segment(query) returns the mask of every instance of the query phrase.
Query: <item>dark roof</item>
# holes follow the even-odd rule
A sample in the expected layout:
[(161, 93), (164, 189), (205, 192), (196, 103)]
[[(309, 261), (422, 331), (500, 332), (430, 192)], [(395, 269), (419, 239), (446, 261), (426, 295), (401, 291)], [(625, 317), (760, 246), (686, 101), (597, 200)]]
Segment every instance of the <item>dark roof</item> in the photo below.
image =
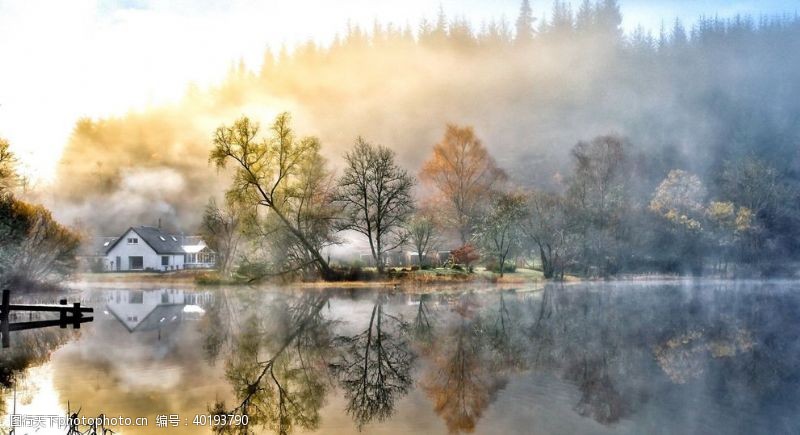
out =
[(132, 229), (138, 234), (159, 254), (183, 254), (184, 252), (182, 245), (181, 236), (171, 235), (168, 234), (155, 227), (141, 226)]
[[(123, 235), (132, 230), (138, 234), (144, 242), (148, 244), (158, 255), (178, 254), (184, 254), (181, 241), (181, 236), (167, 234), (158, 228), (147, 226), (140, 226), (138, 227), (132, 227), (125, 231)], [(120, 237), (117, 241), (109, 245), (105, 252), (109, 251), (124, 237)]]
[(92, 237), (82, 243), (80, 251), (80, 255), (85, 256), (105, 256), (109, 247), (116, 243), (117, 237)]

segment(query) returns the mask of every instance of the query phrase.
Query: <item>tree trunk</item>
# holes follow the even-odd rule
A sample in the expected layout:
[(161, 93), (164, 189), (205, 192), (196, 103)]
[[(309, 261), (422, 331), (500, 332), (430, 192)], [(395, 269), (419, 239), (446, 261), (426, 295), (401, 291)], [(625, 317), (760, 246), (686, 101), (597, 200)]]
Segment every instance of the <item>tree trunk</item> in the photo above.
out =
[(307, 240), (303, 234), (290, 223), (282, 213), (275, 208), (271, 207), (274, 212), (295, 237), (296, 237), (303, 247), (310, 253), (320, 269), (323, 279), (328, 280), (333, 279), (335, 274), (327, 262), (313, 245)]
[(552, 279), (554, 275), (554, 268), (551, 257), (550, 259), (541, 244), (539, 248), (543, 274), (545, 279)]

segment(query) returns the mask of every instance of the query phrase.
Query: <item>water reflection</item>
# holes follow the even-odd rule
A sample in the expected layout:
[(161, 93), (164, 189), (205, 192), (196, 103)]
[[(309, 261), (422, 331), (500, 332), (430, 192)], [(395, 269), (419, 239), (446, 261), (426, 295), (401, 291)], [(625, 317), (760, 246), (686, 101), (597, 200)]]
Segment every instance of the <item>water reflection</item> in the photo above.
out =
[[(26, 336), (28, 355), (2, 354), (2, 382), (7, 398), (15, 376), (23, 376), (35, 365), (54, 370), (54, 390), (63, 405), (80, 406), (87, 415), (116, 414), (153, 417), (158, 413), (179, 413), (185, 417), (208, 413), (247, 415), (250, 424), (216, 427), (216, 433), (399, 432), (499, 433), (800, 433), (800, 369), (800, 285), (789, 283), (712, 284), (551, 286), (537, 292), (471, 291), (421, 295), (372, 292), (273, 292), (229, 289), (210, 292), (106, 290), (89, 291), (84, 298), (106, 306), (108, 314), (76, 336), (62, 330), (32, 332)], [(159, 430), (154, 428), (126, 428), (125, 433), (151, 433)], [(196, 434), (199, 428), (186, 424), (179, 431)], [(91, 379), (84, 386), (74, 379)]]
[(334, 342), (336, 356), (330, 367), (338, 381), (348, 403), (346, 410), (354, 419), (359, 429), (373, 420), (382, 421), (391, 416), (397, 400), (407, 394), (412, 384), (410, 372), (414, 357), (409, 344), (409, 325), (399, 313), (391, 314), (385, 306), (386, 298), (381, 295), (376, 298), (367, 324), (359, 331), (350, 335), (339, 335)]

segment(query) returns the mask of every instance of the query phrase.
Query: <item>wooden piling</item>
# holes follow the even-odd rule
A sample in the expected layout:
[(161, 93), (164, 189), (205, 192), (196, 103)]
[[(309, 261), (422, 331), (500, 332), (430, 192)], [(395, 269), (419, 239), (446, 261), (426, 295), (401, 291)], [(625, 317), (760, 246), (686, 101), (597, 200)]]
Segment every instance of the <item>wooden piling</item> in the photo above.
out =
[(10, 292), (7, 288), (2, 291), (2, 307), (0, 313), (0, 328), (2, 335), (2, 347), (6, 348), (10, 347), (10, 330), (9, 326), (10, 300)]

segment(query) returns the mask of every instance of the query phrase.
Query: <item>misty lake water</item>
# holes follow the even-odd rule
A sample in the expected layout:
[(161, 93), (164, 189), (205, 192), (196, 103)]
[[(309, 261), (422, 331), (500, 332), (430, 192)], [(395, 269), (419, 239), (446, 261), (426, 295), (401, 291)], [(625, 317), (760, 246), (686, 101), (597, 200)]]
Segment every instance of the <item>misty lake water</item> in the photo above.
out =
[[(2, 428), (9, 429), (11, 415), (66, 415), (68, 407), (84, 416), (148, 417), (147, 427), (113, 427), (118, 434), (212, 433), (196, 416), (218, 410), (248, 416), (250, 433), (393, 434), (800, 434), (800, 282), (689, 282), (670, 283), (584, 284), (509, 291), (478, 287), (432, 294), (395, 293), (367, 290), (329, 290), (157, 289), (149, 290), (87, 288), (67, 296), (95, 308), (95, 320), (78, 330), (53, 328), (12, 333), (11, 347), (2, 351)], [(60, 295), (16, 297), (11, 302), (54, 303)], [(63, 428), (17, 428), (17, 433), (67, 433)], [(176, 415), (166, 428), (156, 427), (158, 415)]]

